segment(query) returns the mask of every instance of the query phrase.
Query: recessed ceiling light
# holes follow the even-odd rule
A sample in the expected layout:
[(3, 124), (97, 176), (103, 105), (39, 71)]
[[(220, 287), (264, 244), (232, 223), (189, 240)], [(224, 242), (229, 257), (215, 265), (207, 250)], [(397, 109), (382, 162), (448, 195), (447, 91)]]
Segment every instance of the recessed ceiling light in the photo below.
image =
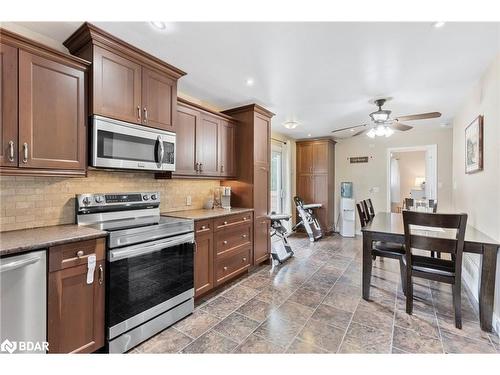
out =
[(354, 129), (350, 129), (351, 132), (354, 132)]
[(442, 28), (445, 24), (445, 22), (443, 21), (437, 21), (439, 22), (435, 22), (433, 25), (434, 28)]
[(160, 30), (165, 30), (166, 28), (166, 23), (162, 21), (151, 21), (150, 24), (154, 27)]
[(306, 136), (311, 137), (311, 134), (310, 133)]
[(295, 129), (299, 124), (298, 122), (294, 121), (287, 121), (283, 123), (283, 126), (288, 129)]
[(254, 79), (252, 78), (247, 78), (246, 83), (247, 86), (253, 86), (254, 84)]

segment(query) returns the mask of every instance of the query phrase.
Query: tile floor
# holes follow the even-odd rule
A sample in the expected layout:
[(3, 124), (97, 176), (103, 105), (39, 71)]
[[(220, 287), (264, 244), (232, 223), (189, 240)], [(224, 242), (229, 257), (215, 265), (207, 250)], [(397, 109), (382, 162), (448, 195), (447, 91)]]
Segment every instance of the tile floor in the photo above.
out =
[(261, 266), (243, 278), (198, 302), (193, 314), (133, 349), (130, 353), (500, 353), (499, 337), (481, 331), (477, 316), (465, 292), (462, 297), (463, 329), (459, 330), (454, 327), (451, 290), (449, 286), (422, 280), (415, 287), (414, 315), (405, 314), (405, 299), (401, 289), (398, 263), (392, 259), (375, 260), (372, 278), (371, 301), (361, 300), (361, 239), (344, 239), (337, 235), (312, 244), (305, 237), (292, 237), (291, 241), (297, 255), (271, 274), (269, 266)]

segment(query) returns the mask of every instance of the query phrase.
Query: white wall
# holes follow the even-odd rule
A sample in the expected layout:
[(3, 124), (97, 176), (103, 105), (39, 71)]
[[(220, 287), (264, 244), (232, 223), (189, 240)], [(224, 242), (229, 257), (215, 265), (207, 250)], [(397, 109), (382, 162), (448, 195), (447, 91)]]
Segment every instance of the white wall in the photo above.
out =
[[(387, 169), (388, 161), (387, 148), (418, 146), (437, 144), (438, 164), (438, 199), (440, 212), (450, 210), (452, 206), (451, 194), (452, 186), (452, 129), (445, 129), (441, 128), (433, 130), (419, 129), (417, 124), (414, 129), (406, 132), (397, 132), (389, 138), (379, 138), (371, 139), (364, 135), (343, 140), (336, 144), (335, 159), (335, 175), (336, 187), (339, 187), (342, 181), (352, 181), (354, 185), (354, 196), (357, 201), (364, 199), (371, 198), (376, 212), (387, 211), (388, 170)], [(370, 156), (369, 163), (350, 164), (348, 158), (355, 156)], [(338, 218), (338, 207), (340, 196), (340, 188), (336, 188), (335, 195), (335, 218)], [(359, 232), (359, 220), (357, 220), (357, 229)]]
[[(399, 159), (400, 187), (400, 195), (397, 199), (398, 203), (402, 203), (404, 199), (410, 197), (410, 193), (413, 188), (415, 188), (415, 179), (418, 177), (425, 177), (425, 168), (426, 164), (425, 155), (425, 151), (410, 151), (406, 152), (399, 152), (393, 153), (393, 157)], [(394, 203), (394, 196), (390, 198)]]
[[(480, 81), (468, 95), (455, 118), (453, 125), (453, 158), (454, 162), (453, 171), (453, 203), (456, 210), (468, 213), (468, 223), (496, 240), (500, 242), (500, 53), (483, 75)], [(465, 140), (464, 136), (465, 128), (479, 115), (484, 115), (484, 170), (473, 174), (465, 175)], [(479, 257), (467, 253), (464, 259), (464, 277), (470, 289), (476, 297), (479, 285)], [(495, 307), (495, 316), (497, 331), (500, 332), (500, 259), (497, 264)]]

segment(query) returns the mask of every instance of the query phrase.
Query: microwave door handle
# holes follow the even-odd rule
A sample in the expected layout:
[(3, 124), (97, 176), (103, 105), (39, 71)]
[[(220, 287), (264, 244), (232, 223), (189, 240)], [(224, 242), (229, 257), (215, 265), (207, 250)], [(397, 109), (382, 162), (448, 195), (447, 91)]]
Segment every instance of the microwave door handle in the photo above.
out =
[(164, 147), (163, 140), (161, 135), (158, 135), (157, 140), (159, 144), (159, 155), (157, 155), (158, 157), (158, 164), (162, 165), (161, 164), (163, 163), (164, 155), (164, 151), (165, 153)]

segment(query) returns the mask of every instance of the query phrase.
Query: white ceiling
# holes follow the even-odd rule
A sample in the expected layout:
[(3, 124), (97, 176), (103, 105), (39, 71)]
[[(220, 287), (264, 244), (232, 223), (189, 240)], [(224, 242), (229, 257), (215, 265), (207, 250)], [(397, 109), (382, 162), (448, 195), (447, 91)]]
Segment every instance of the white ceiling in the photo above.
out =
[[(221, 108), (228, 108), (252, 102), (257, 102), (274, 112), (273, 129), (296, 138), (329, 135), (331, 130), (368, 122), (368, 114), (376, 108), (368, 102), (379, 97), (393, 97), (384, 108), (392, 110), (394, 116), (433, 111), (439, 111), (444, 115), (439, 119), (414, 121), (416, 128), (434, 127), (451, 122), (458, 107), (482, 73), (500, 50), (500, 23), (448, 23), (438, 30), (429, 23), (219, 23), (168, 23), (166, 31), (159, 31), (146, 22), (95, 22), (97, 26), (187, 72), (178, 84), (180, 91)], [(56, 40), (62, 42), (79, 26), (80, 22), (24, 22), (18, 24)], [(288, 130), (281, 125), (292, 118), (301, 124), (294, 130)], [(245, 85), (248, 78), (255, 80), (252, 87)]]

